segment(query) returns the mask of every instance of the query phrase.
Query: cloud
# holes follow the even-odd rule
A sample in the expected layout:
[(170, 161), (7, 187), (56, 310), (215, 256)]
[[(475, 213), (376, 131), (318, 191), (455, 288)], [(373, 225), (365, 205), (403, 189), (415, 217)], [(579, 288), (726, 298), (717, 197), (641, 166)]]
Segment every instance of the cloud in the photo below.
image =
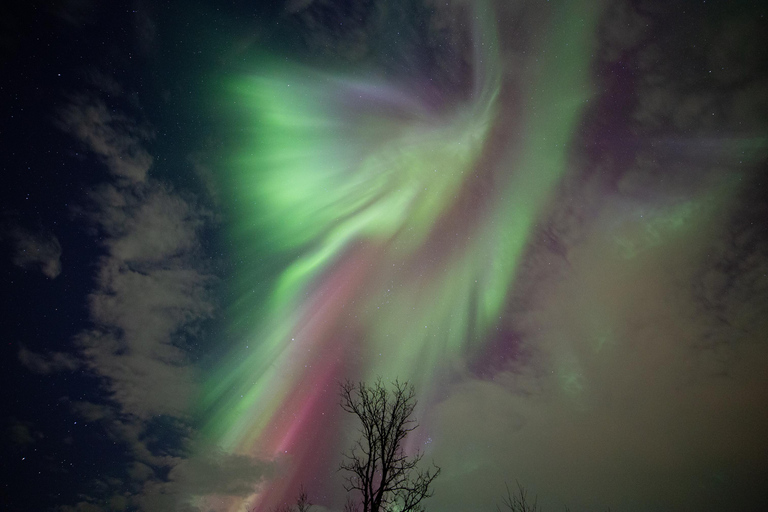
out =
[(315, 0), (288, 0), (285, 5), (284, 12), (288, 13), (293, 14), (297, 13), (309, 7)]
[(103, 243), (108, 252), (101, 260), (96, 278), (96, 287), (89, 297), (91, 316), (95, 328), (80, 334), (78, 342), (92, 369), (107, 378), (112, 397), (121, 404), (124, 411), (144, 417), (160, 414), (184, 415), (194, 393), (195, 371), (188, 349), (196, 334), (195, 325), (212, 315), (214, 310), (208, 290), (214, 280), (193, 256), (198, 249), (197, 233), (205, 221), (205, 214), (160, 183), (151, 182), (128, 190), (106, 185), (92, 195), (96, 209), (93, 218), (101, 232), (106, 234)]
[(190, 459), (186, 459), (172, 469), (169, 474), (169, 482), (180, 487), (186, 495), (199, 495), (220, 494), (236, 496), (246, 496), (254, 491), (254, 484), (261, 480), (265, 475), (271, 472), (272, 465), (249, 456), (234, 454), (222, 454), (208, 453)]
[(9, 442), (8, 446), (19, 448), (24, 448), (34, 444), (44, 437), (42, 433), (36, 430), (31, 423), (19, 421), (15, 419), (11, 418), (8, 422), (4, 429), (3, 435), (4, 441)]
[(224, 454), (208, 450), (199, 450), (195, 457), (183, 460), (172, 468), (165, 480), (153, 479), (146, 481), (140, 495), (136, 496), (135, 503), (145, 512), (161, 512), (169, 510), (190, 511), (220, 509), (226, 503), (235, 504), (256, 490), (258, 484), (266, 477), (273, 473), (273, 465), (249, 456), (232, 454)]
[[(172, 416), (160, 416), (148, 419), (124, 412), (112, 404), (100, 404), (84, 401), (77, 401), (70, 404), (71, 411), (84, 422), (93, 423), (99, 422), (113, 441), (123, 444), (128, 450), (131, 461), (126, 469), (126, 473), (132, 484), (142, 484), (146, 479), (154, 478), (156, 470), (166, 471), (183, 460), (183, 446), (188, 443), (191, 430), (184, 421)], [(171, 449), (158, 443), (156, 433), (159, 424), (166, 430), (165, 434), (170, 438), (172, 434), (177, 436), (176, 444), (182, 448)]]
[(108, 96), (119, 97), (124, 95), (125, 91), (121, 84), (115, 80), (112, 76), (97, 69), (91, 69), (84, 72), (88, 82), (98, 90)]
[(11, 243), (11, 258), (13, 263), (22, 268), (37, 268), (48, 278), (55, 279), (62, 271), (61, 261), (62, 247), (57, 237), (47, 231), (33, 231), (25, 228), (14, 222), (7, 222), (0, 230), (0, 238), (8, 238)]
[[(481, 380), (469, 373), (447, 391), (429, 423), (434, 451), (429, 454), (444, 469), (429, 507), (447, 510), (492, 509), (500, 500), (506, 482), (518, 480), (538, 497), (544, 508), (641, 510), (756, 509), (766, 502), (758, 484), (766, 475), (768, 377), (763, 369), (768, 361), (768, 321), (764, 312), (768, 294), (768, 247), (763, 227), (768, 205), (763, 175), (765, 163), (765, 96), (757, 93), (766, 77), (754, 67), (762, 58), (742, 57), (753, 41), (755, 27), (745, 19), (705, 20), (709, 33), (729, 43), (676, 50), (680, 42), (676, 27), (636, 14), (628, 3), (613, 3), (607, 17), (600, 55), (608, 61), (609, 76), (598, 83), (607, 89), (598, 100), (593, 121), (600, 134), (588, 142), (602, 148), (598, 157), (584, 165), (571, 160), (572, 173), (531, 249), (516, 286), (516, 295), (505, 315), (505, 331), (517, 333), (526, 360), (509, 360), (503, 370)], [(722, 67), (710, 74), (691, 64), (709, 61)], [(637, 94), (636, 103), (626, 106), (612, 100), (627, 97), (627, 90)], [(656, 41), (644, 42), (649, 22)]]
[(153, 4), (139, 4), (139, 8), (135, 9), (133, 12), (135, 31), (135, 37), (138, 45), (144, 52), (148, 52), (152, 49), (157, 37), (157, 24), (150, 14), (152, 5)]
[(106, 512), (112, 509), (108, 508), (104, 508), (98, 505), (88, 502), (80, 502), (74, 506), (70, 506), (66, 505), (59, 508), (60, 512)]
[(70, 354), (59, 352), (51, 352), (44, 354), (35, 353), (22, 346), (19, 350), (18, 355), (19, 361), (32, 372), (40, 374), (48, 374), (63, 371), (74, 371), (80, 368), (82, 363), (78, 358)]
[(57, 122), (60, 128), (85, 144), (88, 149), (99, 157), (113, 175), (133, 183), (144, 182), (153, 161), (152, 155), (142, 146), (143, 141), (151, 139), (154, 133), (148, 126), (138, 123), (113, 109), (109, 109), (103, 100), (85, 95), (74, 96), (68, 105), (60, 110)]
[[(652, 40), (636, 46), (643, 38), (633, 38), (626, 50), (632, 50), (621, 65), (632, 72), (638, 107), (633, 111), (633, 120), (643, 132), (677, 132), (677, 136), (710, 133), (748, 135), (764, 137), (765, 115), (768, 108), (768, 101), (762, 92), (766, 82), (765, 67), (768, 51), (759, 43), (761, 30), (751, 13), (738, 9), (720, 16), (709, 16), (701, 3), (702, 9), (694, 9), (685, 13), (673, 10), (639, 23), (650, 27), (656, 34)], [(700, 27), (689, 39), (687, 45), (680, 45), (679, 25), (683, 19)], [(632, 11), (627, 3), (624, 11)], [(628, 19), (639, 17), (635, 12)], [(630, 25), (637, 26), (637, 20)]]
[(110, 418), (113, 416), (112, 408), (107, 406), (88, 402), (73, 402), (71, 406), (72, 411), (85, 420), (92, 422)]
[(368, 24), (374, 9), (371, 2), (361, 2), (345, 7), (328, 0), (315, 0), (309, 3), (303, 2), (294, 2), (286, 6), (286, 12), (297, 20), (306, 44), (310, 51), (345, 60), (356, 61), (365, 57), (369, 51), (369, 43)]
[(600, 40), (600, 49), (605, 59), (609, 61), (618, 61), (624, 51), (634, 48), (641, 42), (648, 31), (649, 21), (634, 9), (630, 2), (625, 0), (609, 2), (601, 26)]
[(90, 194), (95, 210), (91, 212), (99, 229), (108, 237), (103, 241), (111, 259), (139, 264), (156, 264), (171, 260), (181, 263), (184, 256), (194, 252), (198, 245), (197, 234), (208, 219), (208, 213), (198, 207), (191, 201), (174, 192), (172, 188), (160, 182), (152, 181), (141, 186), (124, 188), (110, 184), (98, 188)]
[(214, 206), (221, 206), (222, 192), (216, 180), (216, 177), (213, 169), (207, 161), (207, 153), (203, 151), (199, 151), (189, 155), (187, 159), (191, 165), (203, 188), (206, 196)]
[[(154, 133), (151, 128), (114, 109), (109, 109), (101, 99), (78, 94), (59, 112), (59, 127), (86, 145), (107, 167), (114, 179), (94, 188), (89, 194), (90, 205), (79, 208), (99, 236), (106, 253), (99, 261), (94, 288), (89, 297), (90, 312), (93, 328), (80, 333), (76, 340), (90, 369), (105, 379), (105, 385), (124, 413), (144, 419), (159, 414), (184, 415), (195, 387), (195, 372), (188, 350), (196, 334), (195, 327), (200, 321), (211, 316), (214, 308), (207, 292), (214, 278), (206, 272), (200, 256), (198, 234), (210, 217), (190, 195), (182, 196), (167, 184), (147, 176), (154, 159), (142, 144)], [(112, 90), (120, 90), (118, 84), (112, 84)]]
[[(762, 233), (762, 220), (768, 213), (766, 185), (759, 171), (750, 176), (745, 176), (744, 184), (739, 190), (734, 213), (723, 222), (723, 233), (713, 241), (706, 264), (699, 269), (694, 281), (694, 295), (702, 312), (717, 320), (722, 328), (733, 332), (730, 339), (734, 342), (752, 337), (756, 334), (768, 332), (768, 320), (764, 312), (768, 297), (768, 241)], [(711, 337), (706, 345), (710, 346), (719, 338)]]
[[(525, 373), (512, 365), (489, 381), (469, 377), (451, 389), (446, 400), (437, 407), (434, 459), (445, 468), (431, 506), (455, 510), (493, 507), (504, 491), (504, 483), (518, 480), (536, 494), (544, 508), (598, 509), (607, 507), (624, 510), (712, 508), (751, 508), (762, 499), (755, 486), (764, 473), (768, 444), (764, 434), (768, 421), (763, 405), (768, 398), (766, 322), (755, 313), (755, 304), (765, 304), (765, 289), (754, 275), (766, 268), (761, 234), (733, 230), (749, 224), (742, 206), (743, 191), (711, 185), (689, 202), (632, 202), (625, 196), (603, 196), (598, 215), (581, 227), (582, 235), (567, 244), (568, 264), (536, 282), (536, 296), (526, 310), (510, 312), (506, 322), (525, 334), (524, 343), (534, 351)], [(721, 298), (730, 320), (726, 324), (702, 306), (695, 287), (703, 269), (713, 284), (707, 294)], [(718, 254), (743, 266), (719, 265)], [(549, 263), (545, 258), (533, 257), (536, 265)]]
[[(104, 251), (97, 262), (93, 288), (87, 299), (92, 326), (76, 335), (74, 341), (82, 358), (82, 364), (100, 379), (108, 398), (101, 403), (73, 402), (72, 412), (90, 422), (100, 422), (114, 440), (127, 448), (130, 461), (119, 484), (104, 483), (101, 496), (87, 499), (65, 510), (101, 510), (107, 500), (111, 509), (139, 506), (143, 510), (171, 510), (187, 498), (184, 494), (205, 484), (205, 488), (224, 492), (241, 491), (243, 482), (259, 480), (255, 465), (239, 459), (227, 460), (242, 473), (237, 478), (226, 472), (229, 488), (213, 474), (206, 480), (200, 471), (228, 472), (213, 459), (201, 462), (187, 459), (185, 447), (193, 435), (190, 413), (199, 380), (194, 354), (201, 323), (213, 316), (215, 308), (210, 289), (217, 280), (208, 272), (200, 245), (200, 232), (213, 217), (191, 194), (179, 192), (169, 184), (148, 175), (154, 159), (143, 145), (154, 133), (149, 126), (135, 122), (131, 116), (107, 107), (102, 99), (80, 94), (58, 113), (59, 127), (80, 141), (107, 167), (111, 178), (90, 190), (87, 204), (78, 207), (78, 214), (87, 221)], [(60, 354), (41, 356), (24, 351), (19, 356), (38, 371), (77, 362)], [(108, 83), (112, 91), (123, 91), (119, 85), (102, 77), (100, 83)], [(122, 489), (127, 495), (113, 493)]]
[[(197, 434), (182, 421), (167, 416), (159, 426), (156, 418), (148, 420), (120, 412), (113, 407), (86, 402), (74, 402), (70, 407), (78, 416), (90, 422), (99, 421), (114, 441), (126, 444), (131, 451), (132, 459), (125, 471), (126, 480), (119, 482), (102, 482), (106, 495), (119, 489), (123, 494), (116, 494), (109, 498), (113, 506), (104, 510), (120, 510), (114, 504), (133, 507), (146, 512), (217, 510), (223, 501), (234, 503), (251, 494), (264, 479), (275, 472), (275, 464), (257, 458), (238, 454), (226, 454), (216, 449), (204, 446), (193, 439)], [(150, 448), (158, 440), (158, 437), (175, 437), (180, 447), (178, 454)], [(102, 497), (88, 497), (76, 506), (82, 507), (94, 506), (105, 501)], [(63, 507), (61, 512), (79, 509)]]
[(52, 12), (66, 22), (78, 28), (83, 28), (86, 26), (95, 24), (97, 19), (96, 10), (98, 3), (91, 0), (66, 0), (51, 8)]

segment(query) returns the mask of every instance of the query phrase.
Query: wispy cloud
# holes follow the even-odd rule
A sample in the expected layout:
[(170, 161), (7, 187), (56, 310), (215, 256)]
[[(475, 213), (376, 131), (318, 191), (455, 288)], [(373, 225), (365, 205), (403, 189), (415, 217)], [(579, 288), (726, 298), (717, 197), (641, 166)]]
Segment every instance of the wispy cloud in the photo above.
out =
[(196, 255), (198, 248), (197, 232), (205, 222), (206, 214), (162, 184), (151, 180), (126, 189), (109, 185), (96, 190), (92, 196), (94, 203), (93, 220), (104, 237), (103, 245), (108, 252), (101, 260), (96, 277), (96, 287), (90, 296), (90, 309), (95, 328), (79, 335), (78, 343), (92, 368), (107, 377), (112, 397), (120, 403), (124, 411), (144, 417), (160, 414), (184, 415), (195, 389), (195, 370), (187, 349), (194, 338), (197, 323), (213, 314), (214, 308), (208, 290), (214, 280)]
[(27, 229), (15, 222), (9, 221), (0, 226), (0, 239), (4, 238), (8, 239), (11, 245), (11, 259), (14, 264), (23, 268), (37, 268), (47, 277), (53, 279), (60, 275), (62, 269), (61, 260), (62, 248), (58, 238), (50, 232), (40, 230), (36, 231)]
[(130, 183), (140, 183), (146, 180), (148, 171), (152, 165), (153, 159), (149, 152), (143, 147), (143, 142), (153, 136), (153, 130), (145, 124), (140, 124), (114, 109), (109, 109), (103, 100), (85, 95), (77, 95), (71, 99), (70, 103), (59, 112), (58, 123), (61, 129), (83, 142), (90, 151), (100, 157), (114, 176), (125, 179)]
[[(225, 454), (207, 450), (191, 458), (182, 460), (172, 468), (165, 480), (153, 479), (146, 482), (141, 495), (135, 500), (141, 509), (150, 512), (160, 512), (168, 510), (207, 510), (211, 508), (204, 506), (212, 496), (218, 504), (236, 497), (244, 498), (255, 491), (255, 484), (274, 471), (274, 465), (249, 456), (232, 454)], [(193, 496), (197, 501), (190, 500)]]
[(62, 371), (74, 371), (81, 367), (82, 361), (76, 357), (70, 354), (62, 352), (51, 352), (43, 354), (32, 352), (23, 346), (19, 349), (18, 356), (19, 360), (23, 365), (34, 373), (43, 374), (47, 374)]
[(42, 433), (36, 430), (31, 423), (20, 421), (14, 418), (10, 418), (5, 421), (3, 436), (4, 442), (9, 443), (9, 446), (16, 448), (22, 448), (36, 443), (45, 436)]
[[(269, 468), (259, 461), (248, 457), (204, 455), (190, 459), (185, 456), (195, 435), (191, 423), (191, 409), (200, 378), (191, 349), (200, 334), (199, 324), (213, 315), (216, 308), (210, 289), (217, 279), (207, 269), (200, 245), (200, 231), (213, 217), (190, 193), (181, 193), (168, 183), (154, 178), (149, 174), (154, 159), (144, 145), (154, 132), (147, 124), (135, 122), (130, 115), (108, 107), (103, 99), (80, 94), (58, 113), (59, 127), (83, 143), (106, 167), (112, 177), (90, 191), (88, 204), (78, 208), (99, 240), (105, 253), (99, 258), (89, 302), (91, 327), (76, 335), (75, 342), (86, 368), (101, 378), (109, 399), (106, 403), (78, 402), (72, 405), (73, 412), (88, 421), (101, 423), (113, 438), (127, 447), (132, 463), (125, 469), (123, 502), (151, 511), (184, 509), (190, 496), (210, 493), (224, 495), (249, 493)], [(41, 358), (25, 351), (22, 357), (39, 370), (64, 366), (64, 360), (56, 355)], [(175, 449), (168, 448), (154, 433), (160, 423), (175, 432)], [(79, 504), (61, 510), (102, 510), (88, 497)]]

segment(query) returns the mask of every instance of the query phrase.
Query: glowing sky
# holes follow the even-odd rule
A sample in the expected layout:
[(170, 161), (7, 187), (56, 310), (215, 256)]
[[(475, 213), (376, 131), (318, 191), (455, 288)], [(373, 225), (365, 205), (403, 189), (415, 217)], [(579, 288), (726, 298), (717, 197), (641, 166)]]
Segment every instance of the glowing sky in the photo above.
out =
[[(476, 2), (451, 11), (463, 20), (469, 30), (471, 85), (462, 100), (435, 108), (414, 91), (425, 84), (367, 73), (337, 73), (266, 57), (254, 64), (254, 71), (233, 78), (226, 93), (245, 124), (237, 152), (230, 159), (229, 191), (234, 222), (231, 227), (242, 259), (253, 260), (264, 247), (285, 257), (253, 329), (207, 384), (204, 407), (210, 421), (206, 432), (227, 451), (283, 460), (282, 473), (251, 502), (262, 507), (290, 499), (301, 483), (322, 494), (327, 483), (316, 475), (332, 471), (345, 437), (339, 434), (337, 384), (342, 379), (406, 378), (419, 389), (424, 433), (412, 442), (412, 449), (428, 438), (437, 451), (446, 448), (442, 437), (430, 433), (446, 427), (433, 418), (448, 385), (463, 380), (477, 360), (498, 361), (498, 351), (518, 351), (517, 339), (497, 339), (508, 325), (509, 307), (537, 234), (562, 199), (563, 180), (577, 172), (574, 144), (597, 90), (592, 75), (602, 3), (572, 2), (538, 14), (538, 26), (517, 56), (499, 40), (500, 13), (510, 9), (488, 2)], [(668, 239), (689, 236), (733, 191), (735, 178), (725, 177), (712, 188), (644, 214), (639, 208), (610, 228), (608, 248), (629, 262)], [(567, 346), (554, 355), (550, 373), (562, 392), (579, 402), (587, 384), (578, 351)], [(585, 335), (590, 358), (616, 342), (617, 328), (602, 303), (585, 313), (591, 319)], [(253, 274), (237, 278), (244, 310), (259, 305), (249, 298)]]
[(418, 427), (406, 446), (443, 468), (426, 509), (448, 512), (495, 510), (507, 483), (521, 482), (546, 510), (758, 510), (767, 508), (768, 412), (768, 180), (768, 11), (754, 2), (425, 0), (135, 1), (129, 10), (95, 0), (79, 0), (43, 10), (31, 5), (9, 12), (0, 43), (1, 130), (6, 178), (0, 215), (6, 336), (2, 431), (3, 486), (0, 501), (60, 512), (262, 512), (294, 500), (303, 485), (318, 512), (339, 512), (345, 503), (339, 456), (356, 438), (354, 421), (339, 408), (339, 381), (406, 380), (416, 386)]
[(446, 112), (435, 112), (392, 84), (340, 77), (310, 69), (277, 64), (260, 66), (267, 71), (241, 78), (231, 90), (237, 105), (253, 115), (252, 140), (236, 158), (235, 201), (245, 206), (238, 211), (238, 237), (247, 252), (250, 238), (266, 237), (275, 250), (294, 251), (293, 261), (278, 276), (262, 324), (251, 335), (251, 348), (234, 356), (211, 382), (212, 427), (225, 449), (277, 457), (287, 455), (299, 481), (322, 469), (308, 461), (320, 445), (336, 441), (336, 434), (317, 430), (318, 416), (338, 414), (336, 386), (341, 379), (401, 378), (415, 383), (423, 397), (436, 396), (437, 390), (466, 365), (467, 355), (484, 351), (490, 329), (497, 326), (532, 232), (566, 170), (566, 154), (573, 128), (592, 92), (587, 73), (597, 10), (575, 4), (553, 16), (551, 31), (557, 38), (535, 43), (558, 58), (531, 64), (534, 81), (527, 86), (525, 105), (517, 107), (515, 115), (525, 119), (525, 144), (492, 147), (490, 140), (510, 134), (494, 132), (505, 107), (500, 100), (503, 68), (492, 6), (479, 1), (465, 14), (472, 26), (474, 80), (467, 100)]

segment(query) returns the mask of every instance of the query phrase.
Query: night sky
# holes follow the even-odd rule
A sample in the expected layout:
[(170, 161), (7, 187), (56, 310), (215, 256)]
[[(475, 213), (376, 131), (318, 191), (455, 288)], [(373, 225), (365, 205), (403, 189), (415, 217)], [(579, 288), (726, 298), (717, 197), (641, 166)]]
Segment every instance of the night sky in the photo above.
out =
[(545, 510), (614, 511), (768, 510), (768, 7), (757, 1), (561, 0), (555, 1), (473, 0), (65, 1), (5, 3), (0, 18), (0, 263), (2, 327), (0, 509), (12, 511), (104, 512), (109, 511), (260, 512), (293, 501), (303, 485), (318, 512), (341, 512), (346, 498), (338, 463), (356, 437), (354, 420), (339, 408), (339, 381), (405, 380), (416, 387), (418, 423), (405, 448), (442, 467), (427, 511), (495, 511), (507, 484), (521, 483)]

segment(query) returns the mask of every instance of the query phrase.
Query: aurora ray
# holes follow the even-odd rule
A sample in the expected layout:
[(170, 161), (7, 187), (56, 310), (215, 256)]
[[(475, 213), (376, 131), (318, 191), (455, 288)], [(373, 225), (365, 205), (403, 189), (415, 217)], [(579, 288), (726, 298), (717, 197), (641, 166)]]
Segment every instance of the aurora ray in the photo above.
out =
[(549, 20), (551, 35), (534, 41), (541, 55), (557, 54), (558, 59), (529, 59), (525, 73), (536, 78), (514, 97), (526, 97), (524, 104), (515, 104), (508, 89), (493, 7), (484, 1), (472, 3), (474, 80), (470, 96), (461, 106), (436, 111), (402, 88), (379, 81), (339, 76), (275, 61), (262, 62), (260, 74), (237, 78), (229, 93), (254, 124), (246, 133), (250, 141), (233, 162), (232, 192), (239, 221), (233, 233), (242, 244), (266, 244), (284, 256), (287, 263), (274, 284), (246, 351), (236, 350), (210, 383), (203, 406), (209, 418), (208, 435), (226, 451), (288, 460), (286, 473), (255, 498), (257, 506), (274, 503), (313, 473), (326, 469), (325, 453), (335, 454), (339, 439), (327, 425), (337, 421), (337, 380), (404, 377), (414, 383), (424, 397), (421, 406), (427, 408), (439, 382), (466, 365), (467, 354), (482, 352), (487, 334), (497, 324), (534, 228), (566, 171), (566, 154), (576, 121), (592, 93), (587, 71), (597, 13), (594, 4), (570, 3)]

